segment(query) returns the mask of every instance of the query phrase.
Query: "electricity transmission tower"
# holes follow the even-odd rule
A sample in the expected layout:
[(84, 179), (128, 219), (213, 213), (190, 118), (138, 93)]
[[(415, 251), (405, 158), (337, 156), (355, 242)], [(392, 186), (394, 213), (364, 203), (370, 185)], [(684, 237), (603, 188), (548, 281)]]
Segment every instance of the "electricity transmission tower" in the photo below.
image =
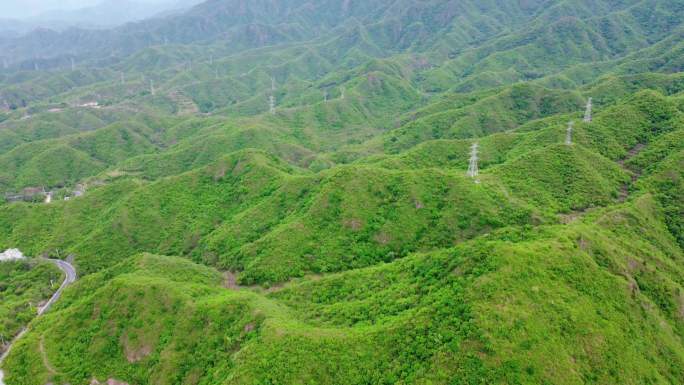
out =
[(572, 137), (574, 126), (574, 121), (570, 121), (568, 124), (568, 126), (566, 132), (566, 139), (565, 144), (569, 146), (570, 145), (572, 145)]
[(155, 94), (154, 82), (151, 78), (150, 83), (150, 91), (152, 96), (156, 95)]
[(272, 76), (271, 89), (271, 94), (269, 98), (269, 110), (271, 114), (275, 114), (276, 110), (275, 90), (276, 90), (275, 78), (273, 77)]
[(75, 62), (74, 58), (71, 58), (71, 70), (72, 72), (75, 71)]
[[(467, 173), (468, 176), (475, 179), (479, 175), (478, 158), (479, 143), (474, 143), (471, 147), (471, 154), (469, 166)], [(478, 179), (475, 183), (479, 183)]]
[(340, 99), (344, 100), (345, 98), (345, 87), (343, 86), (342, 85), (340, 93), (341, 91)]
[(589, 123), (592, 122), (592, 107), (593, 107), (592, 103), (592, 99), (593, 98), (589, 97), (586, 107), (586, 109), (584, 117), (584, 121), (585, 123)]
[(269, 100), (269, 110), (271, 114), (275, 114), (276, 110), (275, 105), (275, 99), (274, 95), (270, 95)]

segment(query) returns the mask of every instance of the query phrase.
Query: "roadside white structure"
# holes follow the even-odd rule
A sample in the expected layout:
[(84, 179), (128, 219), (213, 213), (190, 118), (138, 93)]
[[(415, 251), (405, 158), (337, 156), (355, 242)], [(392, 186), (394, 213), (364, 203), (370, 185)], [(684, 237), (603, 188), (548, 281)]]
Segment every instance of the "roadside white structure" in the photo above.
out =
[(0, 262), (13, 261), (25, 259), (25, 257), (21, 251), (17, 249), (9, 249), (4, 252), (0, 254)]

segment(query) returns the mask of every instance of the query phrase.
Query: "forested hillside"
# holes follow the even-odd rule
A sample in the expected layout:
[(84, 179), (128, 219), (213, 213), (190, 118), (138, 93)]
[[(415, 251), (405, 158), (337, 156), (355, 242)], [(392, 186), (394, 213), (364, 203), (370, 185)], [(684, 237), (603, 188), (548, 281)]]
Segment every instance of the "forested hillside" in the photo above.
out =
[[(209, 0), (185, 12), (104, 30), (40, 31), (0, 40), (0, 189), (0, 250), (17, 247), (30, 256), (73, 257), (80, 278), (44, 317), (15, 317), (0, 310), (0, 326), (14, 334), (26, 323), (30, 329), (1, 364), (7, 385), (124, 383), (133, 384), (684, 384), (684, 4), (674, 0), (407, 1)], [(1, 273), (22, 284), (47, 271), (2, 266)], [(48, 289), (27, 284), (26, 293), (11, 286), (16, 305)], [(9, 295), (3, 280), (0, 297)]]

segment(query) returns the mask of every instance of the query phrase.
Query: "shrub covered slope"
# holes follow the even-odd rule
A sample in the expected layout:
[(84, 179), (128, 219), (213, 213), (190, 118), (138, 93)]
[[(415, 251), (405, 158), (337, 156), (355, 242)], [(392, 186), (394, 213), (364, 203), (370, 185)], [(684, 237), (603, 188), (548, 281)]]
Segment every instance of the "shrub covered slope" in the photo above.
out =
[[(46, 31), (0, 40), (0, 53), (9, 63), (0, 73), (0, 192), (13, 196), (43, 189), (54, 193), (52, 203), (0, 202), (0, 249), (19, 247), (28, 255), (74, 255), (80, 278), (46, 316), (35, 320), (25, 314), (28, 304), (48, 292), (44, 278), (56, 272), (41, 264), (28, 271), (19, 264), (0, 265), (0, 333), (12, 335), (29, 322), (31, 329), (2, 364), (7, 385), (86, 384), (111, 380), (132, 384), (684, 384), (684, 99), (682, 5), (677, 1), (422, 1), (387, 0), (327, 2), (211, 0), (184, 13), (101, 31)], [(478, 177), (467, 176), (472, 145), (478, 143)], [(594, 102), (590, 121), (583, 120), (588, 97)]]

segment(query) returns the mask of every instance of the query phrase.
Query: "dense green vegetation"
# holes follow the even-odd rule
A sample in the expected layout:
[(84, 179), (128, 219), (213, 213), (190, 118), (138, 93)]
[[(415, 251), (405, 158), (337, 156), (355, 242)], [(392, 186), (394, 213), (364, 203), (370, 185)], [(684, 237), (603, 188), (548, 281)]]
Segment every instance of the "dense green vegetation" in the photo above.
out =
[[(0, 55), (10, 62), (0, 73), (0, 192), (12, 196), (42, 189), (53, 192), (53, 202), (0, 202), (0, 249), (16, 247), (31, 255), (74, 255), (80, 278), (46, 316), (33, 320), (27, 305), (50, 293), (44, 279), (58, 273), (48, 265), (29, 263), (0, 264), (0, 332), (12, 335), (29, 322), (31, 327), (3, 364), (7, 385), (84, 384), (111, 379), (134, 384), (684, 384), (684, 26), (684, 9), (678, 1), (449, 1), (445, 0), (279, 1), (211, 0), (185, 13), (100, 31), (69, 30), (0, 40)], [(479, 176), (471, 179), (466, 173), (472, 144), (479, 144)], [(582, 120), (588, 97), (594, 98), (592, 120)], [(570, 145), (566, 140), (569, 121), (574, 121)]]
[[(84, 279), (69, 292), (56, 311), (35, 325), (35, 330), (9, 359), (10, 380), (30, 384), (54, 380), (86, 383), (90, 378), (124, 378), (132, 383), (148, 381), (149, 372), (157, 383), (204, 381), (242, 383), (312, 380), (318, 383), (362, 383), (368, 379), (383, 383), (457, 380), (466, 383), (578, 383), (681, 382), (684, 352), (676, 341), (682, 336), (681, 303), (681, 251), (663, 224), (656, 202), (648, 195), (613, 209), (598, 211), (572, 225), (506, 230), (438, 252), (412, 255), (395, 262), (323, 277), (299, 280), (270, 293), (261, 294), (245, 289), (234, 291), (223, 289), (219, 272), (175, 258), (141, 255)], [(645, 357), (668, 356), (657, 369)], [(41, 353), (58, 372), (45, 369)], [(545, 370), (550, 364), (563, 369), (549, 373)]]
[(45, 261), (27, 260), (0, 263), (0, 351), (4, 352), (6, 345), (21, 329), (25, 325), (37, 315), (37, 309), (57, 288), (61, 284), (62, 274), (54, 265)]

